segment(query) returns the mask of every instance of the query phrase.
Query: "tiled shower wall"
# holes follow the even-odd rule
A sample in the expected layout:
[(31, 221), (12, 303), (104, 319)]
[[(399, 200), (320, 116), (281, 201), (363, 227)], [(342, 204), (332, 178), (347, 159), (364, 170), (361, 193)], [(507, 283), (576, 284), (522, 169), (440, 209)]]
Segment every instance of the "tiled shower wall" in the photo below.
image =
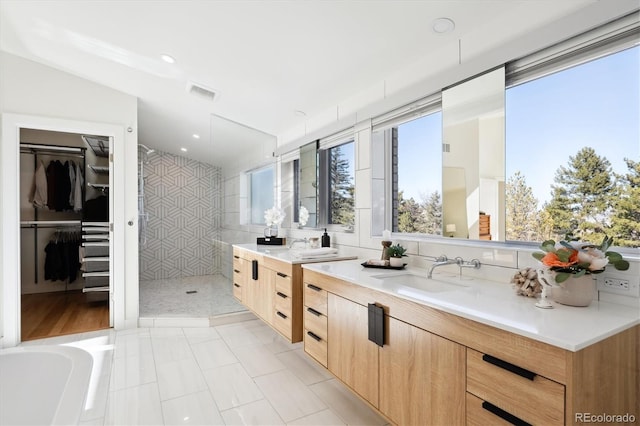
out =
[(145, 211), (148, 215), (148, 223), (146, 233), (146, 245), (141, 239), (140, 246), (140, 280), (164, 279), (216, 274), (221, 272), (221, 258), (218, 245), (222, 215), (222, 173), (220, 168), (183, 157), (163, 152), (157, 151), (148, 156), (148, 164), (143, 165), (145, 179), (144, 192)]

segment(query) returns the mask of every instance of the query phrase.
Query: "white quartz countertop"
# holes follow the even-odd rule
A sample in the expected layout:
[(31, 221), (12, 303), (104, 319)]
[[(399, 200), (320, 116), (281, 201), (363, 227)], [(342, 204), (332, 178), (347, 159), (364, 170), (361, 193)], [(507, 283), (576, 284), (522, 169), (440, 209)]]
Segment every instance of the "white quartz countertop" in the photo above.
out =
[(339, 254), (319, 256), (314, 258), (299, 258), (295, 257), (295, 253), (300, 251), (295, 249), (289, 249), (288, 246), (266, 245), (260, 245), (253, 243), (249, 243), (245, 244), (235, 244), (232, 246), (252, 251), (261, 255), (266, 256), (285, 262), (293, 264), (302, 264), (332, 261), (351, 260), (356, 258), (356, 256), (348, 256)]
[(433, 274), (433, 279), (457, 284), (462, 287), (452, 291), (432, 292), (419, 289), (418, 285), (407, 286), (382, 278), (374, 278), (380, 275), (390, 276), (410, 273), (426, 277), (426, 270), (407, 266), (404, 270), (395, 270), (368, 268), (362, 267), (363, 260), (303, 265), (303, 268), (332, 276), (345, 281), (412, 301), (459, 316), (571, 351), (577, 351), (606, 338), (640, 323), (640, 311), (636, 308), (611, 303), (595, 301), (588, 307), (572, 307), (554, 303), (554, 309), (543, 309), (535, 307), (536, 299), (516, 295), (510, 283), (503, 283), (468, 277), (460, 279), (456, 276), (449, 273), (441, 273), (436, 269)]

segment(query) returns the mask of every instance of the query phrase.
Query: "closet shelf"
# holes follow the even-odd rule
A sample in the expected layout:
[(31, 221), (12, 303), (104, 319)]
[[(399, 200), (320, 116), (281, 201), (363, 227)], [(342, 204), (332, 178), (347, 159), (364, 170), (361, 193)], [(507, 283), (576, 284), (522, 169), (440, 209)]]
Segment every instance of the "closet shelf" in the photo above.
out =
[(82, 138), (91, 148), (97, 157), (108, 157), (109, 153), (109, 138), (107, 137), (96, 136), (86, 135), (82, 135)]
[(109, 189), (109, 184), (87, 183), (89, 184), (87, 185), (93, 188), (98, 189), (102, 191), (105, 191)]
[(102, 174), (106, 175), (109, 174), (109, 167), (105, 166), (99, 166), (91, 164), (89, 166), (94, 173), (98, 174)]
[(34, 220), (32, 221), (20, 221), (21, 227), (53, 227), (74, 226), (81, 226), (81, 220)]
[(84, 287), (83, 289), (83, 293), (100, 292), (108, 292), (109, 290), (109, 286), (100, 286), (96, 287)]

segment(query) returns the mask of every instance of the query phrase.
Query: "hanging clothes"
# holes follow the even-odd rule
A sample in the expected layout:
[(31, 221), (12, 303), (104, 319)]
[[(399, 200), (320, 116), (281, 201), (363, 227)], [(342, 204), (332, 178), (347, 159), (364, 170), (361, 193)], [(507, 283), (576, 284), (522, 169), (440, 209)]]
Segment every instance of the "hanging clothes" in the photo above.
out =
[(72, 284), (77, 278), (80, 265), (79, 249), (81, 245), (81, 233), (77, 230), (58, 230), (52, 238), (45, 248), (45, 280), (58, 281), (67, 281)]
[(83, 196), (84, 178), (82, 170), (79, 164), (76, 164), (75, 180), (75, 184), (73, 189), (74, 195), (74, 202), (72, 203), (74, 211), (79, 212), (83, 209)]
[(35, 207), (39, 208), (43, 208), (47, 207), (48, 197), (48, 191), (46, 169), (43, 162), (39, 161), (38, 165), (35, 172), (32, 186), (31, 191), (29, 196), (29, 200)]

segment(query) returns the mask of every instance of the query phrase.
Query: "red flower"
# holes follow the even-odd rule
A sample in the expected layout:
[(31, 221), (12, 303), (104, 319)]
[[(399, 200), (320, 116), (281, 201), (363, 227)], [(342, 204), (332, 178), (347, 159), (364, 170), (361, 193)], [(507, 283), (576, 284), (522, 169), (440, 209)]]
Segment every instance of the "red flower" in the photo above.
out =
[(572, 252), (568, 257), (568, 261), (566, 263), (560, 259), (556, 253), (550, 252), (545, 255), (541, 260), (543, 264), (549, 267), (553, 267), (564, 268), (574, 265), (578, 263), (578, 250), (570, 250), (566, 248), (562, 248), (556, 251), (559, 252)]

